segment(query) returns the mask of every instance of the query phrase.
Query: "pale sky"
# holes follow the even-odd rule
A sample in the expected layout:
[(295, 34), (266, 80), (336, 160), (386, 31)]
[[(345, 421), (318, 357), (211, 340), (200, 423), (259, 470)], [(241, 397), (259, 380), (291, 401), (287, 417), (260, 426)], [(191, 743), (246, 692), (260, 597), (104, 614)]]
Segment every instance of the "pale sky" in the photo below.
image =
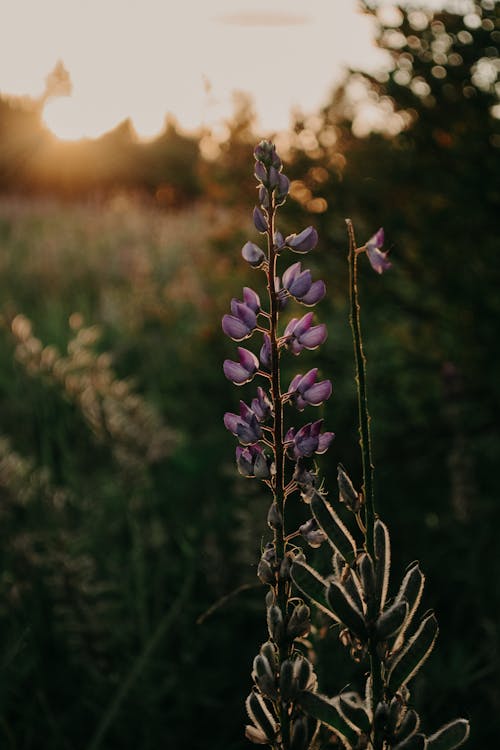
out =
[(161, 131), (167, 111), (173, 114), (184, 128), (190, 129), (214, 123), (231, 114), (233, 90), (248, 91), (254, 99), (261, 129), (278, 130), (289, 127), (292, 107), (307, 113), (316, 111), (327, 98), (344, 65), (374, 69), (384, 64), (385, 55), (374, 47), (372, 19), (357, 13), (357, 0), (144, 0), (0, 0), (0, 93), (39, 96), (44, 88), (44, 79), (60, 59), (72, 77), (73, 89), (71, 97), (50, 101), (45, 110), (45, 121), (57, 135), (64, 137), (97, 136), (130, 115), (137, 132), (146, 138)]

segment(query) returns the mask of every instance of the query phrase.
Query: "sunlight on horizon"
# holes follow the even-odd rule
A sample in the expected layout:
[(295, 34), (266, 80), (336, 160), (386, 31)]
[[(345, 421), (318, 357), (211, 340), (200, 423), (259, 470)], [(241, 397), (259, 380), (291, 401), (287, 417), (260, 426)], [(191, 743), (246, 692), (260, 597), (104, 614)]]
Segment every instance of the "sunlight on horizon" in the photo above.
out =
[(159, 0), (134, 1), (127, 5), (117, 0), (90, 0), (84, 5), (74, 0), (21, 0), (11, 6), (0, 36), (0, 92), (41, 97), (45, 78), (59, 59), (64, 65), (72, 81), (72, 95), (49, 99), (44, 106), (43, 119), (50, 130), (60, 138), (72, 140), (102, 135), (129, 117), (139, 137), (150, 138), (162, 132), (167, 114), (172, 114), (182, 128), (193, 131), (202, 127), (215, 127), (233, 114), (233, 91), (247, 92), (252, 96), (260, 129), (274, 131), (289, 128), (291, 111), (315, 112), (327, 99), (329, 93), (347, 65), (375, 70), (387, 58), (373, 43), (373, 20), (357, 12), (357, 0), (345, 0), (341, 3), (326, 3), (322, 0), (281, 0), (259, 7), (249, 0), (215, 0), (201, 6), (190, 0), (174, 7)]

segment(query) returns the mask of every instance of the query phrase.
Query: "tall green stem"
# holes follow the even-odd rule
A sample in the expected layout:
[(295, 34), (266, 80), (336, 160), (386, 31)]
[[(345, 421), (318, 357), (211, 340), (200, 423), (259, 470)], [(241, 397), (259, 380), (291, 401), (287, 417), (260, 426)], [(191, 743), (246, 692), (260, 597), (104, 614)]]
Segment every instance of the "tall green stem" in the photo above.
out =
[[(363, 479), (365, 534), (365, 546), (375, 565), (376, 563), (374, 544), (374, 526), (376, 515), (374, 495), (374, 467), (372, 458), (370, 424), (370, 417), (368, 409), (366, 379), (366, 358), (363, 350), (360, 319), (360, 306), (358, 297), (357, 278), (357, 262), (356, 243), (354, 231), (351, 220), (346, 220), (349, 239), (349, 256), (350, 322), (353, 339), (355, 361), (359, 419), (359, 429)], [(370, 637), (368, 644), (372, 682), (373, 703), (372, 707), (373, 711), (383, 696), (383, 687), (380, 658), (377, 652), (377, 644), (374, 637)], [(374, 611), (368, 611), (368, 620), (373, 622), (378, 613)]]
[(356, 378), (358, 402), (360, 443), (362, 463), (365, 524), (366, 530), (366, 549), (375, 560), (373, 528), (376, 516), (374, 494), (374, 468), (371, 447), (370, 418), (368, 408), (366, 382), (366, 360), (363, 349), (360, 320), (360, 307), (358, 298), (357, 279), (357, 265), (356, 242), (352, 223), (348, 218), (347, 222), (349, 241), (349, 253), (348, 258), (349, 266), (350, 306), (350, 323), (352, 332), (356, 370)]
[[(277, 273), (277, 255), (274, 242), (274, 217), (275, 213), (274, 198), (270, 192), (270, 206), (268, 212), (268, 291), (270, 303), (271, 377), (271, 394), (274, 412), (274, 454), (276, 471), (273, 488), (274, 498), (280, 515), (282, 519), (282, 524), (274, 530), (274, 541), (277, 563), (278, 567), (284, 558), (286, 551), (285, 526), (285, 497), (283, 428), (283, 408), (280, 379), (278, 336), (279, 304), (277, 292), (275, 288), (275, 280)], [(280, 700), (279, 709), (281, 730), (282, 750), (288, 750), (290, 741), (290, 723), (285, 704)], [(282, 576), (278, 576), (277, 589), (277, 601), (285, 620), (287, 615), (288, 591), (288, 584)], [(279, 660), (281, 664), (288, 658), (290, 649), (288, 641), (284, 636), (278, 645), (279, 649)]]

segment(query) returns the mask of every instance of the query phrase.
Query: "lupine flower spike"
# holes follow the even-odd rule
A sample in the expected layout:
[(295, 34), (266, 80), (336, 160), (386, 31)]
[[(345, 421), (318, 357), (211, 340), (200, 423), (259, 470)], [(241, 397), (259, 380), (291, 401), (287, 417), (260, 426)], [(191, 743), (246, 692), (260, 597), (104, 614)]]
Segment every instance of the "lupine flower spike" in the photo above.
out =
[[(249, 266), (266, 274), (267, 299), (263, 304), (253, 289), (245, 286), (241, 300), (234, 297), (222, 322), (223, 331), (234, 341), (258, 338), (253, 350), (237, 347), (238, 360), (224, 360), (224, 375), (237, 386), (244, 386), (255, 378), (262, 379), (248, 402), (240, 400), (239, 411), (224, 414), (224, 426), (237, 438), (236, 465), (242, 477), (260, 480), (272, 494), (267, 519), (273, 538), (264, 545), (256, 574), (267, 587), (266, 610), (268, 637), (253, 661), (253, 688), (245, 703), (249, 719), (245, 737), (275, 750), (308, 750), (335, 745), (350, 750), (455, 750), (469, 737), (468, 721), (454, 720), (429, 736), (420, 731), (420, 718), (411, 703), (408, 684), (432, 651), (439, 627), (431, 610), (418, 620), (417, 612), (425, 580), (417, 562), (409, 566), (395, 595), (389, 595), (390, 551), (389, 528), (379, 519), (375, 506), (372, 451), (367, 396), (366, 360), (362, 345), (356, 259), (364, 252), (378, 275), (390, 268), (381, 228), (359, 249), (349, 220), (350, 318), (355, 356), (363, 485), (358, 489), (342, 465), (338, 469), (338, 513), (334, 503), (329, 501), (314, 458), (327, 452), (335, 434), (323, 428), (323, 418), (297, 426), (286, 423), (310, 407), (317, 409), (332, 395), (331, 381), (321, 378), (315, 366), (292, 377), (287, 390), (282, 389), (281, 358), (307, 357), (328, 338), (325, 323), (316, 323), (313, 311), (290, 319), (282, 331), (280, 316), (287, 303), (314, 307), (324, 296), (327, 288), (322, 280), (313, 281), (309, 270), (294, 261), (278, 275), (278, 259), (285, 264), (290, 252), (307, 253), (317, 247), (318, 235), (312, 226), (285, 237), (276, 226), (277, 210), (285, 201), (290, 186), (273, 143), (262, 140), (254, 150), (259, 205), (253, 211), (254, 228), (266, 237), (267, 251), (249, 240), (241, 252)], [(353, 686), (331, 699), (320, 693), (312, 661), (311, 607), (333, 626), (355, 662), (363, 662), (364, 683), (357, 692)], [(322, 544), (329, 547), (332, 571), (319, 573), (305, 556)], [(294, 496), (306, 518), (294, 529), (286, 511)], [(354, 524), (340, 518), (353, 515)], [(265, 319), (266, 327), (258, 325), (258, 317)], [(297, 519), (297, 507), (289, 517)]]

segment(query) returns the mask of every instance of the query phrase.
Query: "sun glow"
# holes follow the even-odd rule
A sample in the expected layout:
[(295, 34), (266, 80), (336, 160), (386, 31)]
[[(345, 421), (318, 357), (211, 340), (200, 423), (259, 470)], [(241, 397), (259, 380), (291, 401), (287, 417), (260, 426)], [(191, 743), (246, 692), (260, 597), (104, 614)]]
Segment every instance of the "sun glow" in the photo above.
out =
[[(20, 0), (11, 4), (0, 34), (0, 91), (42, 97), (44, 78), (58, 59), (63, 61), (72, 81), (72, 95), (49, 98), (43, 107), (43, 120), (56, 136), (68, 140), (98, 136), (130, 117), (139, 137), (152, 138), (162, 130), (167, 113), (172, 113), (182, 127), (189, 129), (211, 126), (232, 115), (233, 105), (232, 93), (236, 90), (249, 92), (254, 99), (259, 127), (265, 131), (289, 128), (291, 109), (311, 112), (321, 106), (344, 65), (374, 67), (382, 64), (383, 53), (374, 48), (372, 20), (356, 12), (357, 0), (329, 3), (319, 0), (274, 0), (272, 9), (253, 0), (211, 0), (210, 4), (189, 0), (174, 4), (160, 0), (124, 3), (120, 0), (87, 0), (86, 4), (75, 0)], [(261, 52), (274, 49), (275, 68), (269, 69), (269, 55)]]

